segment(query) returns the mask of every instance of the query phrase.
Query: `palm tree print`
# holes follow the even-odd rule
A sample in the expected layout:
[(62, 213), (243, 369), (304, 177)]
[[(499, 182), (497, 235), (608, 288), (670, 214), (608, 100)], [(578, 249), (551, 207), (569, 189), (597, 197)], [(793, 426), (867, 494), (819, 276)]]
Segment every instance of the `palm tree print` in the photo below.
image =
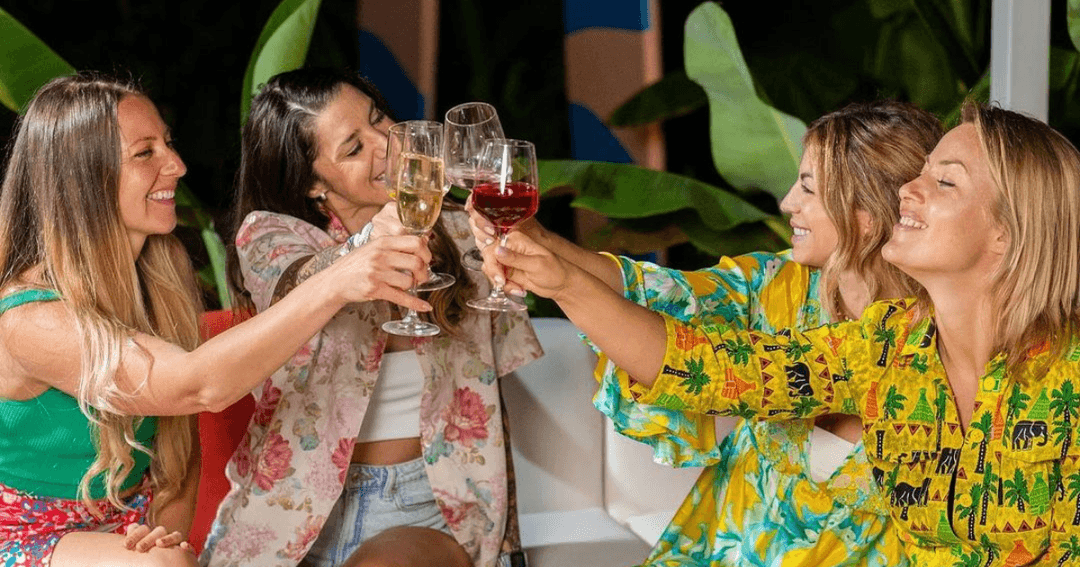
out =
[(692, 359), (687, 362), (687, 375), (679, 385), (685, 387), (689, 394), (697, 395), (701, 394), (703, 387), (710, 382), (708, 375), (704, 373), (704, 361), (701, 359)]
[(739, 340), (729, 340), (724, 343), (724, 348), (735, 364), (744, 365), (749, 363), (750, 357), (754, 351), (750, 344)]
[(979, 504), (982, 497), (982, 485), (975, 483), (971, 485), (970, 497), (971, 495), (971, 506), (965, 506), (959, 503), (959, 498), (956, 503), (959, 519), (968, 519), (968, 540), (975, 540), (975, 526), (978, 515)]
[(1007, 401), (1008, 408), (1008, 417), (1011, 421), (1018, 412), (1027, 409), (1027, 403), (1030, 399), (1030, 396), (1023, 391), (1019, 384), (1014, 384), (1010, 395)]
[(793, 361), (797, 361), (807, 353), (811, 351), (813, 347), (809, 344), (802, 344), (794, 340), (784, 347), (785, 354)]
[(1015, 505), (1020, 513), (1025, 512), (1025, 501), (1029, 501), (1029, 494), (1026, 480), (1020, 469), (1016, 469), (1013, 479), (1004, 479), (1005, 495), (1005, 499), (1009, 506)]
[(1057, 562), (1057, 566), (1060, 567), (1071, 557), (1075, 555), (1080, 555), (1080, 539), (1075, 535), (1071, 535), (1068, 541), (1064, 542), (1059, 545), (1059, 549), (1064, 552)]
[(895, 347), (896, 341), (896, 333), (894, 328), (880, 328), (875, 330), (874, 335), (874, 341), (880, 343), (882, 346), (881, 356), (877, 362), (878, 367), (885, 367), (888, 355), (891, 348)]
[(1062, 420), (1065, 426), (1064, 435), (1062, 446), (1061, 459), (1065, 460), (1072, 441), (1071, 421), (1080, 414), (1080, 397), (1074, 392), (1072, 382), (1066, 380), (1060, 389), (1054, 389), (1051, 396), (1050, 408), (1056, 419)]
[(999, 480), (997, 475), (993, 473), (993, 468), (992, 463), (985, 464), (985, 472), (982, 478), (981, 497), (981, 511), (979, 525), (986, 525), (989, 498), (993, 491)]
[(796, 416), (801, 418), (810, 415), (814, 408), (822, 405), (822, 403), (814, 398), (806, 397), (802, 397), (797, 399), (793, 405), (793, 409)]
[(1073, 518), (1072, 525), (1076, 526), (1080, 525), (1080, 474), (1075, 474), (1070, 476), (1066, 487), (1069, 499), (1075, 499), (1076, 503), (1076, 512)]
[(972, 421), (969, 426), (982, 432), (983, 436), (982, 440), (978, 443), (978, 450), (979, 450), (977, 463), (975, 473), (982, 473), (984, 468), (986, 452), (990, 438), (990, 434), (992, 427), (992, 417), (990, 413), (984, 412), (978, 421)]
[(885, 415), (887, 419), (897, 419), (897, 411), (903, 410), (904, 406), (903, 402), (907, 400), (906, 396), (899, 393), (895, 385), (891, 385), (886, 394), (883, 407)]

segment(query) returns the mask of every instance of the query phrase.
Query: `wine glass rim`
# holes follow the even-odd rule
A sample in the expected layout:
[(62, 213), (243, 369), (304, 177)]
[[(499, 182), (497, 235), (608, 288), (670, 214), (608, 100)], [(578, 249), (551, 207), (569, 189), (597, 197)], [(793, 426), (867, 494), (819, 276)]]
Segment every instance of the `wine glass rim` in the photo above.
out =
[[(498, 115), (494, 106), (489, 103), (479, 101), (462, 103), (454, 106), (447, 110), (444, 116), (445, 122), (456, 125), (472, 126), (498, 119)], [(477, 122), (471, 122), (469, 123), (461, 122), (452, 118), (452, 114), (460, 112), (469, 107), (482, 109), (484, 113), (483, 119)]]

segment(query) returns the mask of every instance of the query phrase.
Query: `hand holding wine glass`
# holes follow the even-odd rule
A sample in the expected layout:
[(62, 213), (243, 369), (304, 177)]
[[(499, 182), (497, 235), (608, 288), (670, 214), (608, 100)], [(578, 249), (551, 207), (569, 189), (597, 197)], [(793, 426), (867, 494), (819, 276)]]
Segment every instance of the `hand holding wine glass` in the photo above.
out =
[[(388, 192), (397, 204), (399, 218), (404, 214), (413, 219), (420, 213), (415, 210), (402, 211), (403, 203), (397, 192), (398, 186), (405, 180), (412, 182), (416, 180), (408, 171), (402, 171), (406, 167), (417, 167), (416, 156), (425, 156), (442, 159), (444, 138), (443, 125), (433, 121), (412, 120), (397, 123), (390, 127), (388, 135), (388, 171), (390, 176), (387, 184)], [(455, 278), (449, 274), (433, 272), (429, 267), (427, 273), (427, 280), (415, 286), (417, 291), (432, 291), (449, 287), (455, 283)], [(414, 194), (406, 196), (405, 205), (415, 209), (421, 205)], [(449, 190), (444, 174), (440, 173), (443, 183), (442, 190), (444, 194)], [(441, 209), (441, 198), (434, 212), (436, 220)]]
[[(492, 223), (499, 237), (501, 245), (505, 246), (507, 234), (518, 223), (533, 216), (538, 208), (538, 176), (535, 147), (531, 142), (509, 139), (489, 140), (485, 145), (478, 163), (482, 170), (492, 172), (495, 179), (478, 184), (474, 187), (471, 199), (474, 210)], [(505, 295), (500, 284), (496, 282), (490, 295), (486, 298), (470, 300), (467, 304), (475, 308), (502, 311), (526, 310), (526, 307)]]
[[(481, 102), (469, 102), (455, 106), (447, 111), (444, 118), (445, 140), (444, 162), (448, 181), (453, 185), (471, 192), (476, 185), (493, 180), (494, 173), (485, 169), (480, 166), (480, 155), (486, 141), (505, 138), (495, 107), (489, 104)], [(479, 270), (484, 260), (477, 249), (471, 249), (463, 255), (462, 260), (465, 267), (470, 269)]]
[[(425, 121), (408, 121), (400, 124), (404, 132), (404, 141), (396, 170), (392, 171), (391, 185), (395, 187), (398, 216), (403, 226), (415, 235), (426, 235), (433, 227), (439, 218), (445, 187), (442, 156), (442, 125)], [(420, 320), (415, 311), (410, 309), (402, 319), (385, 322), (382, 327), (385, 332), (407, 336), (429, 336), (437, 334), (442, 330), (436, 325)], [(415, 294), (418, 286), (414, 284), (409, 293)]]

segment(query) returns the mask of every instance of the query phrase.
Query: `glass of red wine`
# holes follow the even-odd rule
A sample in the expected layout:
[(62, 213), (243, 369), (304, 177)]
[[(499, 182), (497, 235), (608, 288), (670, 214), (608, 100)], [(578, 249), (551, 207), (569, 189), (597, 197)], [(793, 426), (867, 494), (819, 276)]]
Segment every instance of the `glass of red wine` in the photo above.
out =
[[(504, 135), (499, 118), (493, 105), (482, 102), (468, 102), (454, 106), (446, 112), (444, 119), (445, 138), (444, 153), (445, 170), (447, 179), (451, 184), (467, 191), (473, 191), (476, 185), (494, 180), (494, 174), (480, 165), (480, 154), (486, 142), (493, 139), (503, 139)], [(483, 258), (478, 249), (472, 248), (462, 255), (462, 263), (467, 269), (480, 270), (483, 264)]]
[[(538, 208), (538, 177), (535, 147), (531, 142), (511, 139), (493, 139), (485, 143), (478, 162), (479, 167), (493, 176), (474, 186), (472, 193), (472, 204), (475, 210), (494, 225), (501, 244), (505, 245), (507, 235), (516, 224), (533, 216)], [(488, 297), (470, 300), (466, 303), (473, 308), (497, 311), (522, 311), (527, 307), (505, 295), (501, 285), (496, 284)]]

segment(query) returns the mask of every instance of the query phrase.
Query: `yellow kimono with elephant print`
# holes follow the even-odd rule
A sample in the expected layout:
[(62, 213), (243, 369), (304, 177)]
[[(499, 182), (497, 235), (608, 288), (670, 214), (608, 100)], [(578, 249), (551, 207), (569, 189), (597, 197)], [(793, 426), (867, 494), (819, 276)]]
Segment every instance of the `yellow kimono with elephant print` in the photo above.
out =
[(930, 318), (919, 319), (912, 299), (874, 303), (858, 321), (833, 324), (808, 331), (784, 330), (775, 335), (685, 324), (665, 315), (668, 341), (662, 372), (641, 402), (711, 414), (757, 416), (776, 421), (838, 412), (861, 415), (864, 425), (864, 441), (876, 483), (882, 487), (912, 563), (922, 566), (1031, 565), (1080, 565), (1080, 452), (1075, 443), (1080, 415), (1080, 340), (1074, 339), (1059, 359), (1044, 350), (1032, 352), (1016, 371), (1009, 371), (1001, 354), (989, 362), (979, 381), (972, 419), (966, 432), (962, 429), (953, 392), (937, 353), (936, 332)]

